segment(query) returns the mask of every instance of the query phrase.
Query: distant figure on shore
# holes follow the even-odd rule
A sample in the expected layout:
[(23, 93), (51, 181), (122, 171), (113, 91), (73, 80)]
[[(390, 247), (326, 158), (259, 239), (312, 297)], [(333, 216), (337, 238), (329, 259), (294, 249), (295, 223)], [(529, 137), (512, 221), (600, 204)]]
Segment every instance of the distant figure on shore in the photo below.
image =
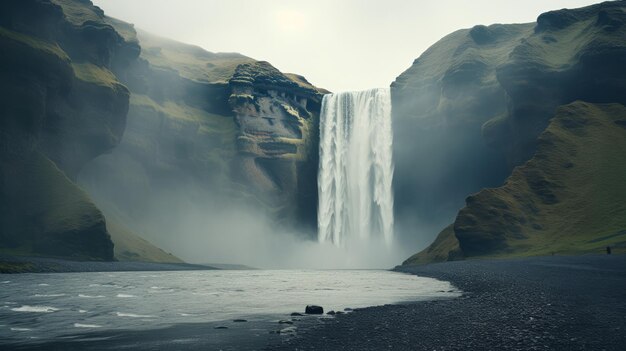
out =
[(608, 246), (606, 248), (606, 252), (609, 256), (611, 253), (611, 248), (612, 247)]

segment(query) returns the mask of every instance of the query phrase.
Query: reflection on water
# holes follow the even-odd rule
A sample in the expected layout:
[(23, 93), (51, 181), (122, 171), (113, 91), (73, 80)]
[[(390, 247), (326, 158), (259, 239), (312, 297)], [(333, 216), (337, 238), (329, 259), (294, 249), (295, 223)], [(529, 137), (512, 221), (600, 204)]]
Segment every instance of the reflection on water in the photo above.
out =
[(260, 319), (272, 315), (281, 315), (296, 311), (302, 312), (306, 304), (319, 304), (327, 310), (339, 310), (392, 303), (458, 296), (459, 292), (447, 282), (387, 271), (361, 270), (333, 270), (218, 271), (143, 272), (40, 274), (21, 274), (0, 282), (0, 339), (48, 339), (80, 330), (135, 329), (150, 329), (180, 323), (217, 321), (237, 318)]

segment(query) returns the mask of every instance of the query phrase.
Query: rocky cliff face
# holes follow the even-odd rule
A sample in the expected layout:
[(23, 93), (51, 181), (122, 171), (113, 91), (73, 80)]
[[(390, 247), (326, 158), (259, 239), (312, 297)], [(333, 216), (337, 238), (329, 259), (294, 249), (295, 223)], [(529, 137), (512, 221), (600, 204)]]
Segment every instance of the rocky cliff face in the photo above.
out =
[(533, 24), (510, 25), (478, 26), (471, 29), (460, 30), (448, 35), (430, 48), (406, 71), (398, 77), (391, 87), (394, 136), (394, 155), (395, 169), (394, 176), (396, 227), (401, 232), (418, 228), (431, 234), (420, 238), (422, 243), (432, 240), (432, 233), (446, 226), (461, 206), (465, 196), (482, 188), (500, 184), (510, 170), (505, 153), (496, 148), (490, 148), (481, 130), (488, 121), (505, 118), (508, 106), (506, 93), (498, 79), (497, 68), (507, 62), (509, 56), (519, 42), (533, 31)]
[[(413, 124), (423, 148), (445, 149), (450, 158), (461, 158), (463, 169), (444, 167), (433, 174), (444, 182), (454, 174), (463, 179), (464, 189), (450, 198), (457, 202), (463, 192), (467, 194), (500, 184), (513, 167), (520, 165), (501, 188), (484, 190), (466, 199), (466, 207), (459, 212), (453, 227), (443, 231), (431, 247), (407, 261), (414, 263), (470, 256), (505, 254), (514, 255), (555, 252), (579, 252), (622, 241), (614, 226), (594, 220), (595, 229), (588, 228), (576, 220), (583, 207), (563, 205), (575, 203), (576, 186), (586, 184), (585, 188), (621, 188), (618, 183), (606, 181), (620, 176), (621, 168), (615, 166), (605, 178), (590, 178), (580, 184), (573, 173), (553, 171), (556, 166), (539, 160), (551, 158), (565, 168), (576, 164), (583, 169), (598, 169), (592, 158), (611, 160), (612, 150), (585, 146), (588, 142), (602, 144), (605, 136), (618, 134), (619, 123), (603, 123), (604, 119), (619, 113), (619, 109), (590, 105), (558, 107), (579, 100), (594, 103), (625, 103), (626, 68), (621, 64), (626, 58), (626, 11), (625, 1), (603, 3), (579, 9), (555, 11), (540, 15), (536, 24), (480, 26), (453, 33), (431, 48), (408, 70), (400, 76), (393, 86), (396, 125), (400, 128)], [(586, 125), (604, 124), (604, 129), (577, 129), (580, 133), (593, 135), (592, 139), (580, 137), (568, 144), (550, 136), (566, 132), (553, 130), (570, 123)], [(615, 198), (604, 193), (588, 211), (595, 213), (605, 206), (619, 208)], [(399, 186), (409, 186), (422, 175), (404, 172), (396, 159)], [(407, 135), (396, 139), (404, 142), (399, 144), (399, 160), (411, 159), (403, 153), (409, 141)], [(588, 154), (575, 161), (561, 159), (562, 153), (581, 154)], [(434, 76), (431, 68), (437, 60), (447, 63)], [(571, 233), (575, 238), (568, 238), (569, 248), (557, 233)], [(430, 130), (437, 130), (437, 139), (421, 136)], [(534, 196), (513, 185), (524, 182)], [(410, 209), (417, 208), (408, 200), (398, 205)], [(579, 236), (583, 228), (595, 238)], [(428, 97), (410, 102), (411, 95)], [(577, 115), (571, 122), (562, 114)], [(456, 127), (464, 122), (464, 133)], [(450, 145), (457, 145), (457, 150), (450, 151)], [(609, 232), (610, 240), (601, 236)], [(557, 222), (556, 217), (569, 220)], [(428, 94), (434, 87), (436, 93)]]
[[(115, 71), (131, 93), (127, 126), (122, 143), (109, 154), (98, 157), (82, 170), (79, 180), (105, 212), (128, 227), (164, 247), (176, 247), (182, 240), (171, 232), (187, 235), (198, 230), (198, 226), (185, 219), (197, 211), (211, 217), (216, 208), (232, 208), (233, 213), (245, 208), (266, 216), (285, 226), (308, 223), (312, 234), (315, 229), (317, 198), (317, 139), (319, 112), (323, 91), (309, 84), (303, 77), (282, 73), (266, 62), (259, 62), (239, 54), (209, 52), (197, 47), (158, 37), (135, 29), (127, 23), (111, 19), (116, 29), (140, 44), (141, 56), (126, 69)], [(214, 224), (204, 235), (224, 235), (215, 231), (220, 225)]]
[(229, 83), (231, 91), (229, 102), (234, 113), (237, 127), (236, 143), (238, 155), (237, 174), (243, 182), (251, 184), (255, 193), (269, 200), (272, 205), (279, 208), (280, 215), (295, 220), (301, 225), (308, 224), (310, 229), (316, 230), (318, 142), (319, 144), (319, 117), (322, 91), (312, 86), (301, 76), (283, 74), (266, 62), (255, 62), (238, 66)]
[[(238, 198), (287, 223), (305, 218), (314, 223), (316, 200), (316, 130), (322, 91), (312, 86), (303, 77), (281, 73), (269, 64), (234, 53), (217, 54), (195, 47), (136, 31), (130, 24), (108, 17), (89, 1), (71, 0), (5, 1), (0, 6), (0, 68), (2, 72), (0, 110), (3, 116), (0, 122), (0, 250), (5, 253), (72, 257), (80, 259), (178, 261), (175, 257), (158, 249), (135, 234), (151, 237), (143, 221), (150, 216), (185, 218), (182, 212), (209, 197), (219, 203), (220, 199)], [(164, 199), (186, 201), (185, 206), (168, 209)]]
[(129, 92), (110, 71), (114, 61), (122, 61), (120, 57), (137, 55), (136, 44), (127, 42), (104, 21), (98, 9), (87, 4), (62, 1), (5, 1), (0, 6), (0, 68), (2, 72), (0, 110), (3, 117), (0, 121), (0, 130), (2, 134), (0, 200), (2, 208), (0, 216), (1, 245), (4, 251), (109, 260), (113, 258), (113, 246), (106, 229), (104, 218), (86, 194), (72, 183), (80, 168), (92, 158), (113, 148), (119, 142), (124, 129), (128, 107)]

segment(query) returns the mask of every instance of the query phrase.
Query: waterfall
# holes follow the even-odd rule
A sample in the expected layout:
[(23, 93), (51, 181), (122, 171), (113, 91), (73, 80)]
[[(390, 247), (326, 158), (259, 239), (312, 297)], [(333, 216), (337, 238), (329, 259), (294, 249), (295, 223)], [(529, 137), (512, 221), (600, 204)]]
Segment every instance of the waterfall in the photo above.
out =
[(327, 95), (323, 97), (320, 120), (320, 158), (318, 178), (318, 238), (320, 242), (332, 242), (339, 247), (354, 239), (368, 240), (375, 237), (382, 237), (389, 245), (393, 237), (393, 205), (392, 182), (393, 173), (392, 152), (391, 105), (389, 89), (380, 88), (359, 92), (347, 92)]

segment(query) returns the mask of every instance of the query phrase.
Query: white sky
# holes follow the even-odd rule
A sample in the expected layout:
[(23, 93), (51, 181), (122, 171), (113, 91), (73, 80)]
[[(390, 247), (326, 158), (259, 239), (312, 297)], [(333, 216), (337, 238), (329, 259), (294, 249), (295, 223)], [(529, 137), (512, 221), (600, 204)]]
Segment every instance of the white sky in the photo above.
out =
[(479, 24), (534, 22), (540, 13), (555, 9), (580, 7), (597, 2), (588, 0), (476, 0), (472, 1), (450, 0), (423, 1), (407, 0), (197, 0), (94, 0), (108, 15), (133, 23), (138, 27), (158, 35), (200, 46), (211, 52), (239, 52), (258, 60), (266, 60), (282, 71), (302, 74), (313, 84), (333, 91), (358, 90), (387, 86), (425, 50), (441, 38), (454, 30)]

